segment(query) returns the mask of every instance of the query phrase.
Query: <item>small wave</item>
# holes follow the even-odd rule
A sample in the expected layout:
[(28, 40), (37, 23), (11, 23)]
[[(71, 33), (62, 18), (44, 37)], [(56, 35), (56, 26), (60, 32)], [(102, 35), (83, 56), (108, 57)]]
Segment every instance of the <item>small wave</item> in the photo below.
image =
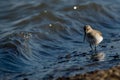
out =
[[(29, 56), (30, 56), (30, 52), (27, 52), (30, 50), (28, 50), (29, 46), (25, 44), (28, 44), (20, 40), (20, 36), (24, 38), (25, 38), (25, 35), (23, 36), (19, 34), (13, 34), (11, 35), (10, 35), (2, 39), (1, 39), (0, 43), (1, 41), (0, 48), (0, 55), (1, 55), (0, 59), (0, 63), (1, 67), (0, 69), (7, 72), (20, 72), (24, 70), (23, 65), (28, 67), (28, 64), (30, 67), (30, 63), (26, 63), (25, 62), (30, 60), (28, 56)], [(27, 54), (29, 53), (29, 55)]]

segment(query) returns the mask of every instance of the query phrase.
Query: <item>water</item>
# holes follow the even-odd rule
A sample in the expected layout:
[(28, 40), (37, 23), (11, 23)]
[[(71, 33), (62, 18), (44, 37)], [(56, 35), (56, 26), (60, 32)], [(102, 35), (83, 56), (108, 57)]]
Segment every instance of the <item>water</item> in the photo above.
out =
[[(108, 1), (100, 0), (63, 0), (11, 0), (0, 0), (1, 5), (0, 6), (0, 76), (1, 80), (20, 80), (24, 79), (35, 80), (46, 80), (55, 79), (61, 76), (69, 76), (74, 75), (78, 73), (83, 73), (94, 70), (99, 69), (105, 69), (119, 64), (119, 59), (115, 60), (110, 56), (116, 55), (114, 54), (119, 52), (120, 34), (119, 29), (120, 31), (120, 5), (119, 7), (120, 1), (118, 0), (110, 0)], [(87, 43), (83, 43), (83, 25), (90, 24), (96, 29), (100, 30), (103, 34), (104, 40), (101, 45), (98, 49), (99, 53), (103, 52), (106, 56), (104, 61), (92, 61), (90, 57), (91, 55), (90, 49)]]

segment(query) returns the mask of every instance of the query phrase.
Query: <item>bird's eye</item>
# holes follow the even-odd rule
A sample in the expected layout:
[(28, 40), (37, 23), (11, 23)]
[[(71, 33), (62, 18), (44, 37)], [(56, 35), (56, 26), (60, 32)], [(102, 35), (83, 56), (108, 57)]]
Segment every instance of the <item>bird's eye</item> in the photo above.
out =
[(87, 27), (86, 31), (90, 30), (88, 29)]

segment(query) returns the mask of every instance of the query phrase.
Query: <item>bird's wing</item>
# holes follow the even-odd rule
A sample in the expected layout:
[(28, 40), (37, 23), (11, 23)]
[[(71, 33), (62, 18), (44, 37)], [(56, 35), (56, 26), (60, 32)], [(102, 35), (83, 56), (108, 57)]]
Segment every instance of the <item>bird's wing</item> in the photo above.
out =
[(102, 37), (102, 33), (100, 31), (96, 30), (94, 31), (98, 32)]

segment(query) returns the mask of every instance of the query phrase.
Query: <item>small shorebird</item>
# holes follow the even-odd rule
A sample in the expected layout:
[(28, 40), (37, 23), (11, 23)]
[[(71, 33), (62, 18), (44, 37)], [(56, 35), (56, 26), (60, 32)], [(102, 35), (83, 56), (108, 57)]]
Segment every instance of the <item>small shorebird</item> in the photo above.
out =
[[(96, 53), (96, 49), (96, 48), (101, 41), (103, 40), (102, 33), (100, 31), (93, 29), (92, 28), (90, 25), (85, 25), (84, 28), (84, 42), (86, 38), (86, 40), (87, 40), (92, 50), (94, 50), (95, 50)], [(93, 48), (94, 46), (94, 49)]]

